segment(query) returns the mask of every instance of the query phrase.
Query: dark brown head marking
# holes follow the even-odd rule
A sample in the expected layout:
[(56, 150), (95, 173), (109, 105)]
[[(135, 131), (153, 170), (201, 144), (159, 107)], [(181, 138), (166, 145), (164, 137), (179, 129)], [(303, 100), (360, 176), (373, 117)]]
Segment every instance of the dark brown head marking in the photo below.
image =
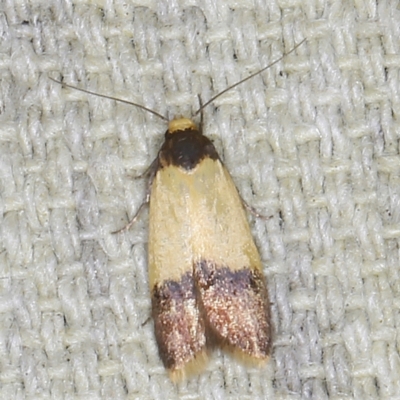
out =
[[(214, 160), (219, 158), (215, 148), (211, 141), (206, 137), (201, 134), (193, 122), (185, 119), (175, 120), (174, 119), (175, 125), (168, 130), (165, 135), (165, 141), (159, 153), (159, 165), (162, 167), (172, 165), (183, 168), (186, 170), (190, 170), (194, 168), (204, 159), (208, 157)], [(179, 125), (179, 121), (183, 121), (183, 126)]]

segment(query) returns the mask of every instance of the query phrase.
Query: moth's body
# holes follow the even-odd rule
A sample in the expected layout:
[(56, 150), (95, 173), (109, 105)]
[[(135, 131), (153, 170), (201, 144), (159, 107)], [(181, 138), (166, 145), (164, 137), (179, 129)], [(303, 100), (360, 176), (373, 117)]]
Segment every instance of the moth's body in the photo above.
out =
[(212, 143), (198, 131), (193, 122), (187, 119), (176, 119), (170, 123), (163, 146), (159, 152), (155, 175), (151, 186), (149, 238), (149, 281), (152, 294), (153, 313), (156, 336), (161, 357), (173, 380), (177, 380), (198, 367), (197, 361), (205, 361), (207, 345), (220, 343), (229, 347), (243, 356), (258, 363), (266, 360), (269, 356), (271, 343), (270, 309), (260, 258), (252, 237), (242, 203), (232, 179), (220, 160)]

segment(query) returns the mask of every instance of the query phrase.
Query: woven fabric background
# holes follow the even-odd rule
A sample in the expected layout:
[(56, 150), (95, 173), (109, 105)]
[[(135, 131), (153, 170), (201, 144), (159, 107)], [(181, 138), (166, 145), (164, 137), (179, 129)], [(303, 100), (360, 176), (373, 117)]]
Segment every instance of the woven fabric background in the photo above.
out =
[[(400, 295), (399, 250), (400, 226), (400, 9), (398, 1), (274, 1), (229, 0), (99, 1), (95, 2), (4, 0), (0, 6), (0, 399), (15, 399), (399, 399), (400, 387)], [(191, 116), (198, 106), (198, 95), (205, 100), (281, 56), (306, 37), (307, 41), (269, 70), (219, 98), (205, 110), (203, 131), (214, 141), (244, 200), (270, 220), (248, 217), (263, 260), (272, 306), (274, 337), (272, 358), (265, 368), (247, 368), (220, 350), (214, 351), (205, 372), (177, 385), (171, 384), (159, 358), (151, 320), (147, 268), (147, 210), (127, 233), (110, 234), (125, 225), (144, 200), (147, 180), (138, 178), (150, 166), (163, 140), (167, 123), (137, 108), (61, 87), (49, 76), (86, 89), (140, 103), (167, 116)]]

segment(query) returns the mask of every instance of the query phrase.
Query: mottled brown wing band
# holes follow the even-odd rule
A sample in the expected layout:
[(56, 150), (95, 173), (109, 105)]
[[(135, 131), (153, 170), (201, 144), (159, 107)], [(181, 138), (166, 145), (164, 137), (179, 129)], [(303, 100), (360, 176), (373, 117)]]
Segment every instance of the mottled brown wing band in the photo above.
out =
[(205, 349), (207, 339), (213, 338), (239, 352), (248, 358), (260, 361), (267, 359), (270, 353), (271, 339), (270, 310), (267, 291), (262, 274), (257, 270), (246, 268), (240, 270), (232, 271), (227, 267), (218, 267), (209, 261), (202, 261), (194, 266), (194, 280), (191, 272), (185, 274), (179, 282), (166, 281), (156, 286), (153, 292), (153, 314), (155, 325), (155, 330), (161, 358), (166, 368), (172, 371), (180, 369)]
[(205, 347), (206, 343), (205, 328), (203, 320), (200, 315), (192, 273), (188, 271), (179, 282), (171, 281), (165, 281), (161, 284), (155, 286), (153, 290), (152, 301), (153, 316), (155, 327), (155, 333), (160, 355), (165, 367), (170, 370), (182, 368), (185, 364), (194, 358), (196, 354), (202, 351)]
[(256, 269), (245, 268), (233, 271), (226, 267), (219, 267), (209, 261), (202, 261), (195, 266), (195, 277), (196, 287), (199, 294), (200, 308), (204, 314), (206, 329), (211, 329), (214, 336), (225, 345), (229, 345), (235, 350), (241, 351), (245, 355), (258, 360), (264, 360), (269, 356), (271, 343), (271, 332), (270, 309), (267, 291), (262, 274)]

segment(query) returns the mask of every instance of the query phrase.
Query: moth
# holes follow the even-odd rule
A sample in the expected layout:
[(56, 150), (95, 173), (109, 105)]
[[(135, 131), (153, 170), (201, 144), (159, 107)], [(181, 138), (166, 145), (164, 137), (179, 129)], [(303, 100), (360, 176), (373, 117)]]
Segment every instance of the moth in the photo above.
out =
[[(161, 358), (173, 381), (179, 381), (189, 374), (199, 371), (207, 361), (208, 349), (216, 345), (221, 345), (251, 364), (261, 364), (267, 361), (271, 353), (272, 335), (270, 305), (260, 257), (251, 233), (242, 201), (229, 173), (223, 164), (214, 146), (190, 118), (179, 118), (169, 121), (164, 142), (152, 167), (152, 179), (148, 195), (149, 203), (149, 225), (148, 258), (149, 278), (155, 334)], [(221, 95), (266, 70), (302, 44), (304, 39), (288, 53), (259, 71), (231, 86), (215, 96), (200, 108), (195, 115)], [(132, 104), (167, 120), (164, 116), (141, 105), (103, 95), (99, 96)], [(97, 94), (59, 82), (63, 85), (92, 94)], [(134, 222), (142, 207), (138, 212), (127, 228)]]

